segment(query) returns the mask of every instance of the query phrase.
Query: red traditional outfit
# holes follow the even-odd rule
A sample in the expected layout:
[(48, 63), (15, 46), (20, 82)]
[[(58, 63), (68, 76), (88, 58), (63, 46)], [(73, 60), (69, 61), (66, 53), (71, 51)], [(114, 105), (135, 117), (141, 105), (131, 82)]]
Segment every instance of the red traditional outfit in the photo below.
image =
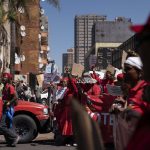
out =
[(139, 121), (139, 122), (135, 131), (130, 141), (129, 142), (127, 147), (126, 150), (149, 150), (150, 148), (150, 112), (146, 112), (141, 118)]
[(136, 86), (131, 89), (130, 89), (129, 93), (128, 104), (129, 104), (131, 109), (141, 114), (141, 116), (144, 112), (146, 107), (147, 107), (147, 103), (145, 101), (144, 102), (142, 98), (144, 87), (149, 83), (145, 82), (147, 81), (141, 80)]
[[(146, 103), (146, 107), (145, 111), (146, 110), (141, 118), (135, 131), (133, 136), (130, 141), (127, 147), (127, 150), (134, 150), (132, 149), (139, 150), (149, 150), (150, 148), (150, 111), (149, 111), (150, 109), (149, 102)], [(147, 24), (141, 25), (137, 25), (131, 26), (131, 28), (135, 33), (136, 31), (138, 35), (139, 34), (140, 39), (141, 38), (144, 32), (147, 30), (147, 35), (149, 34), (150, 24), (150, 15), (146, 23)], [(143, 113), (143, 107), (142, 105), (145, 105), (145, 102), (141, 101), (137, 103), (139, 104), (138, 105), (137, 110)], [(149, 94), (148, 97), (145, 98), (149, 101)], [(142, 108), (139, 109), (138, 106), (142, 106)], [(149, 50), (148, 48), (147, 50)], [(135, 107), (134, 108), (135, 110)]]
[(142, 80), (138, 82), (137, 85), (130, 89), (128, 99), (127, 98), (128, 105), (129, 109), (128, 107), (124, 112), (121, 112), (124, 114), (124, 118), (120, 113), (118, 116), (117, 126), (116, 127), (117, 129), (115, 135), (116, 133), (115, 145), (117, 150), (124, 149), (127, 145), (135, 130), (138, 122), (141, 117), (143, 114), (147, 109), (146, 109), (148, 105), (145, 101), (143, 101), (142, 97), (144, 88), (147, 84), (148, 83), (143, 80)]
[(81, 85), (84, 92), (85, 94), (86, 92), (86, 94), (82, 96), (82, 104), (86, 109), (88, 113), (93, 120), (98, 121), (100, 117), (99, 114), (101, 112), (102, 108), (102, 102), (100, 98), (101, 91), (100, 86), (96, 83), (86, 83)]
[(57, 106), (55, 115), (57, 120), (59, 129), (62, 135), (68, 136), (73, 135), (72, 123), (71, 110), (71, 106), (70, 106), (72, 98), (76, 96), (77, 96), (78, 92), (76, 85), (75, 80), (71, 79), (68, 79), (68, 85), (66, 90), (65, 91), (64, 96), (60, 103), (61, 104), (57, 104), (59, 105)]

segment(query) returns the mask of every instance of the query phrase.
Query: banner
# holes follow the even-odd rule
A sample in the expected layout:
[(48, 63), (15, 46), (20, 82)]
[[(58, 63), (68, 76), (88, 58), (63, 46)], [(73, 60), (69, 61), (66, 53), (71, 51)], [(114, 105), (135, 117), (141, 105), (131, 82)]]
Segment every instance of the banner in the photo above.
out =
[(84, 70), (84, 66), (83, 66), (80, 64), (78, 64), (74, 63), (73, 65), (71, 74), (75, 76), (81, 77)]

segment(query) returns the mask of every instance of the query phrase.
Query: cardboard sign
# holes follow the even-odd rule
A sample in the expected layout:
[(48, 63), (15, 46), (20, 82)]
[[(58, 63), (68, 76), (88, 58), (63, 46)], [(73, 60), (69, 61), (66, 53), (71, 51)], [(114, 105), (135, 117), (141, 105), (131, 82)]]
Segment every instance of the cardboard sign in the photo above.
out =
[(124, 50), (122, 53), (122, 64), (121, 62), (122, 68), (124, 67), (124, 63), (127, 57), (127, 54)]
[(27, 83), (27, 75), (14, 75), (14, 81), (24, 81), (22, 82)]
[(51, 73), (51, 68), (52, 64), (47, 64), (46, 67), (45, 71), (46, 75), (47, 73)]
[(38, 83), (41, 88), (43, 86), (44, 76), (45, 75), (41, 74), (36, 76), (37, 78)]
[(55, 73), (45, 73), (44, 76), (44, 81), (45, 83), (49, 83), (53, 81), (57, 75), (57, 71), (53, 72)]
[(84, 66), (83, 66), (80, 64), (78, 64), (74, 63), (72, 69), (72, 75), (76, 76), (81, 77), (84, 70)]
[(109, 71), (113, 76), (115, 73), (115, 67), (111, 66), (113, 65), (108, 65), (106, 69), (106, 71)]
[(109, 94), (113, 96), (121, 96), (123, 94), (120, 86), (116, 86), (108, 84), (106, 86)]

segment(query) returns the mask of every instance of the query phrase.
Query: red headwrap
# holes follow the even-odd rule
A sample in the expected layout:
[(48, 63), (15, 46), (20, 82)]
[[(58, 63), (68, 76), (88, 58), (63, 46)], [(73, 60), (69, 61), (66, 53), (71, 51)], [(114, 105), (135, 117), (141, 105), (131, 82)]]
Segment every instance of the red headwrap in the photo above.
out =
[(10, 79), (12, 79), (12, 74), (8, 73), (3, 73), (2, 75), (3, 79), (4, 77)]

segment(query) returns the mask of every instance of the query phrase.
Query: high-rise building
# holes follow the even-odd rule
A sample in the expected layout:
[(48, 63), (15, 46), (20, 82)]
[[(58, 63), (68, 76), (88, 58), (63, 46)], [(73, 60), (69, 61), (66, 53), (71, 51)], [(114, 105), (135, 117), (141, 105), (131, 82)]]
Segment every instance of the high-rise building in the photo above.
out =
[(92, 49), (92, 47), (95, 42), (94, 35), (95, 35), (94, 24), (99, 21), (103, 21), (106, 20), (106, 16), (90, 15), (82, 15), (80, 16), (75, 16), (74, 25), (74, 31), (75, 39), (74, 43), (75, 47), (75, 62), (80, 64), (85, 65), (85, 56), (88, 51)]
[(74, 48), (69, 48), (71, 49), (67, 49), (67, 53), (63, 53), (62, 58), (62, 62), (63, 60), (62, 65), (62, 72), (64, 75), (65, 71), (65, 68), (67, 68), (71, 69), (73, 65), (74, 61)]
[(95, 42), (92, 49), (91, 48), (91, 53), (89, 50), (88, 54), (85, 59), (86, 61), (86, 69), (90, 68), (88, 65), (89, 59), (87, 59), (89, 56), (95, 54), (97, 58), (97, 62), (96, 65), (98, 69), (104, 69), (108, 66), (106, 65), (112, 64), (112, 52), (116, 50), (118, 46), (119, 46), (125, 41), (133, 35), (133, 32), (130, 31), (129, 27), (132, 24), (131, 19), (126, 18), (122, 17), (117, 17), (115, 20), (111, 21), (105, 20), (96, 22), (94, 26), (95, 34), (94, 38)]
[[(130, 27), (132, 23), (131, 20), (132, 19), (121, 17), (115, 17), (117, 18), (113, 21), (111, 21), (97, 22), (95, 25), (95, 53), (97, 56), (97, 65), (99, 68), (100, 69), (105, 69), (110, 63), (112, 66), (113, 62), (113, 53), (114, 51), (118, 51), (118, 49), (117, 47), (121, 45), (121, 44), (132, 36), (133, 36), (134, 33), (129, 29), (129, 25)], [(106, 49), (106, 53), (105, 51)]]

